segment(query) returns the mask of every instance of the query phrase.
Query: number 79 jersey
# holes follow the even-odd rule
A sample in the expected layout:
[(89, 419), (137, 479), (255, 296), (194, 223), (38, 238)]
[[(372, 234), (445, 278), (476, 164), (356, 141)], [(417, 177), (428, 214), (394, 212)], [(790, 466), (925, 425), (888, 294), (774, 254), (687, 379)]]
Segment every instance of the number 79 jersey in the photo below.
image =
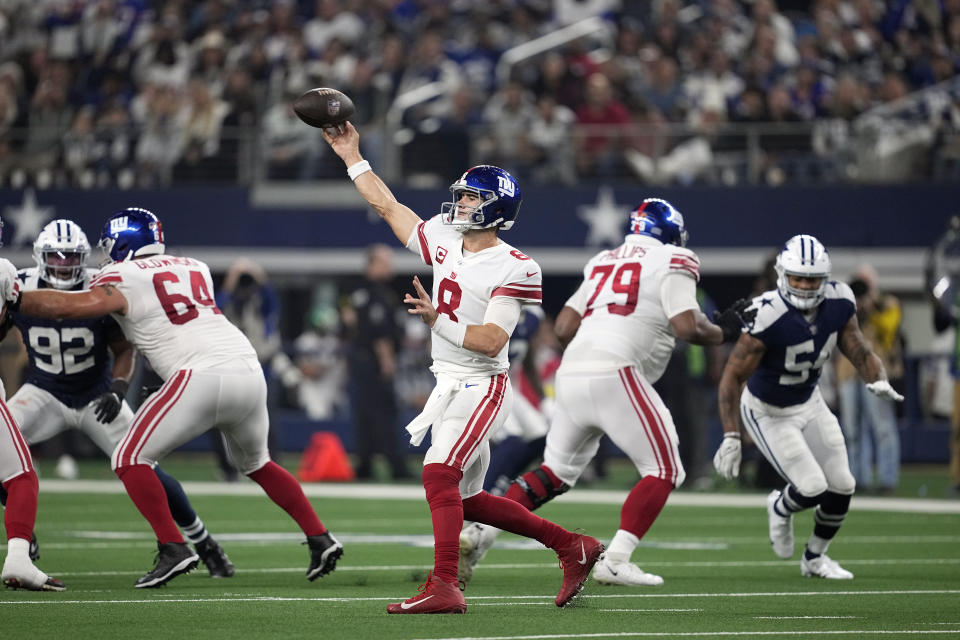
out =
[(675, 337), (664, 304), (664, 289), (671, 286), (671, 278), (688, 278), (692, 280), (688, 306), (669, 310), (674, 314), (697, 308), (694, 283), (699, 280), (699, 259), (693, 251), (640, 235), (628, 235), (619, 247), (596, 254), (584, 267), (582, 284), (566, 304), (581, 315), (582, 321), (577, 333), (564, 352), (558, 373), (607, 372), (626, 367), (637, 367), (651, 384), (659, 379), (666, 367), (675, 345)]
[(818, 307), (812, 320), (808, 320), (803, 313), (787, 303), (777, 290), (768, 291), (754, 299), (752, 303), (759, 310), (749, 334), (764, 343), (766, 351), (755, 371), (748, 381), (748, 388), (753, 395), (764, 402), (775, 406), (786, 407), (801, 404), (809, 399), (819, 380), (823, 364), (828, 360), (837, 342), (837, 335), (856, 312), (855, 298), (849, 286), (841, 282), (830, 281), (827, 285), (824, 299)]
[[(496, 297), (503, 296), (524, 304), (540, 304), (542, 300), (542, 271), (536, 262), (510, 245), (503, 242), (479, 252), (464, 254), (462, 235), (454, 227), (444, 224), (439, 215), (417, 225), (407, 245), (410, 250), (418, 254), (427, 265), (433, 267), (433, 281), (432, 296), (438, 314), (444, 314), (452, 320), (470, 325), (482, 325), (489, 302)], [(494, 359), (461, 347), (435, 335), (432, 341), (431, 353), (434, 363), (432, 370), (453, 375), (492, 375), (506, 371), (509, 366), (508, 356), (509, 340)]]
[(128, 301), (128, 313), (113, 314), (127, 338), (145, 355), (156, 372), (165, 380), (181, 369), (230, 368), (236, 366), (239, 359), (257, 362), (256, 353), (245, 335), (225, 318), (214, 302), (212, 280), (208, 265), (191, 258), (160, 255), (111, 264), (100, 270), (91, 281), (91, 287), (111, 285), (120, 291)]

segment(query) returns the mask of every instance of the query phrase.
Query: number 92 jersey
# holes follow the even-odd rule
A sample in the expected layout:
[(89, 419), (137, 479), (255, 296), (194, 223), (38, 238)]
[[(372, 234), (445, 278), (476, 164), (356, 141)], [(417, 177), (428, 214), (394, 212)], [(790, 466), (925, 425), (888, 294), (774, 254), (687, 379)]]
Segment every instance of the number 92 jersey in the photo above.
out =
[(128, 339), (143, 353), (157, 373), (165, 380), (181, 369), (227, 369), (235, 367), (243, 360), (257, 361), (256, 353), (245, 335), (224, 317), (214, 302), (212, 280), (208, 265), (193, 258), (158, 255), (108, 265), (99, 271), (91, 281), (91, 287), (112, 285), (123, 294), (128, 304), (127, 314), (113, 314)]
[[(14, 325), (20, 330), (28, 355), (28, 369), (24, 382), (46, 390), (71, 410), (83, 407), (108, 389), (112, 377), (109, 370), (110, 358), (108, 351), (109, 342), (124, 338), (118, 324), (110, 316), (88, 319), (58, 320), (32, 317), (15, 313), (11, 315)], [(19, 271), (24, 290), (34, 290), (45, 288), (35, 267)], [(86, 288), (95, 270), (88, 268), (82, 285), (78, 289)]]
[(816, 316), (809, 322), (801, 312), (786, 302), (777, 290), (768, 291), (754, 299), (752, 303), (758, 310), (754, 324), (748, 333), (765, 344), (766, 351), (758, 367), (748, 381), (748, 387), (751, 393), (764, 402), (781, 407), (797, 405), (809, 399), (818, 382), (823, 364), (828, 360), (837, 342), (837, 335), (856, 312), (855, 298), (849, 286), (841, 282), (830, 281), (827, 285), (824, 300), (816, 309)]

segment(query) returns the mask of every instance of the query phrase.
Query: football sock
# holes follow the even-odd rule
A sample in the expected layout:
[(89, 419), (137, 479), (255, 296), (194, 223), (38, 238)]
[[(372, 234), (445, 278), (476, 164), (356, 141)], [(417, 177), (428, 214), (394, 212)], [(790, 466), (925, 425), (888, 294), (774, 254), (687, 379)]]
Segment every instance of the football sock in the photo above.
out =
[(183, 543), (184, 541), (174, 521), (168, 505), (163, 486), (151, 467), (143, 464), (118, 467), (115, 472), (123, 483), (129, 496), (144, 518), (148, 521), (160, 543)]
[(505, 497), (494, 496), (484, 491), (463, 501), (464, 518), (496, 527), (500, 529), (535, 539), (549, 548), (558, 549), (573, 543), (577, 536), (550, 521), (533, 514), (522, 505)]
[(774, 504), (774, 509), (777, 514), (784, 517), (788, 516), (792, 513), (798, 512), (812, 507), (818, 504), (824, 494), (820, 494), (810, 497), (802, 495), (794, 486), (788, 484)]
[(307, 536), (321, 535), (327, 531), (303, 492), (302, 488), (295, 478), (285, 469), (272, 461), (268, 461), (264, 466), (247, 476), (261, 486), (269, 498), (289, 514), (296, 522)]
[(209, 535), (201, 521), (192, 507), (180, 483), (174, 478), (162, 470), (159, 466), (155, 466), (154, 471), (164, 488), (167, 498), (168, 505), (174, 520), (181, 529), (186, 538), (193, 543), (200, 542)]
[(8, 539), (19, 538), (29, 541), (32, 536), (37, 512), (38, 494), (38, 480), (34, 470), (16, 476), (3, 484), (3, 488), (7, 491), (8, 499), (4, 516), (4, 522)]
[(510, 484), (531, 462), (543, 453), (545, 442), (545, 437), (528, 442), (519, 436), (509, 436), (498, 444), (491, 457), (491, 462), (484, 480), (483, 490), (496, 495), (504, 495)]
[(567, 491), (570, 487), (562, 481), (545, 465), (541, 466), (517, 478), (507, 491), (504, 497), (519, 503), (531, 511)]
[(461, 470), (442, 464), (426, 464), (422, 473), (422, 479), (431, 513), (434, 535), (435, 561), (433, 573), (434, 578), (451, 583), (458, 583), (459, 536), (464, 518), (464, 506), (459, 490), (459, 483), (463, 475)]
[(849, 509), (852, 495), (845, 495), (827, 491), (822, 496), (821, 502), (817, 507), (814, 514), (815, 525), (807, 546), (808, 558), (825, 553), (832, 539), (838, 532)]
[(646, 476), (639, 481), (629, 493), (621, 509), (620, 529), (632, 533), (638, 540), (643, 537), (660, 513), (674, 487), (671, 482), (652, 476)]

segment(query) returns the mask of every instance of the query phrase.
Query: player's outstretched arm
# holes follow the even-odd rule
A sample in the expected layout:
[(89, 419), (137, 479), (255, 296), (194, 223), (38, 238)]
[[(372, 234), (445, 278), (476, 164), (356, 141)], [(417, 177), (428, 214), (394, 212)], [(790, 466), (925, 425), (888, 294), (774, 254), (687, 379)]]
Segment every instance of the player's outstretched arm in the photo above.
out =
[(386, 221), (400, 241), (405, 244), (415, 228), (422, 220), (415, 212), (398, 201), (386, 184), (374, 172), (359, 152), (359, 134), (352, 124), (348, 122), (342, 126), (342, 132), (335, 128), (329, 127), (322, 129), (322, 135), (334, 151), (344, 162), (357, 190), (372, 208)]
[(857, 318), (855, 313), (841, 331), (838, 340), (838, 346), (842, 354), (847, 357), (857, 370), (871, 392), (881, 397), (898, 401), (903, 401), (903, 396), (894, 390), (889, 383), (886, 372), (881, 359), (873, 351), (860, 330)]
[(724, 432), (723, 440), (714, 457), (714, 466), (719, 474), (728, 480), (738, 476), (742, 452), (741, 444), (739, 406), (741, 391), (747, 380), (760, 363), (766, 349), (761, 341), (747, 334), (743, 334), (736, 343), (722, 373), (718, 391), (718, 408)]
[(564, 306), (559, 313), (554, 324), (554, 331), (562, 347), (565, 348), (575, 336), (579, 329), (583, 317), (573, 308), (569, 306)]
[(49, 290), (39, 290), (23, 292), (13, 308), (22, 314), (37, 317), (59, 319), (71, 319), (99, 317), (113, 313), (126, 313), (128, 304), (122, 293), (111, 285), (94, 286), (89, 291), (75, 292), (68, 292)]

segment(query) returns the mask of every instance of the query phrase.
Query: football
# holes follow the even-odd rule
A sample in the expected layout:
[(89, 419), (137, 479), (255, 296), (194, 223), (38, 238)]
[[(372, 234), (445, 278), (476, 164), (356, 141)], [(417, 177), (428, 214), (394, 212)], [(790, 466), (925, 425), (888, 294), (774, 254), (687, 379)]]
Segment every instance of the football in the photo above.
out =
[(315, 88), (304, 93), (294, 101), (293, 108), (298, 117), (307, 124), (319, 128), (338, 125), (347, 121), (355, 113), (355, 108), (351, 99), (342, 92), (332, 88)]

